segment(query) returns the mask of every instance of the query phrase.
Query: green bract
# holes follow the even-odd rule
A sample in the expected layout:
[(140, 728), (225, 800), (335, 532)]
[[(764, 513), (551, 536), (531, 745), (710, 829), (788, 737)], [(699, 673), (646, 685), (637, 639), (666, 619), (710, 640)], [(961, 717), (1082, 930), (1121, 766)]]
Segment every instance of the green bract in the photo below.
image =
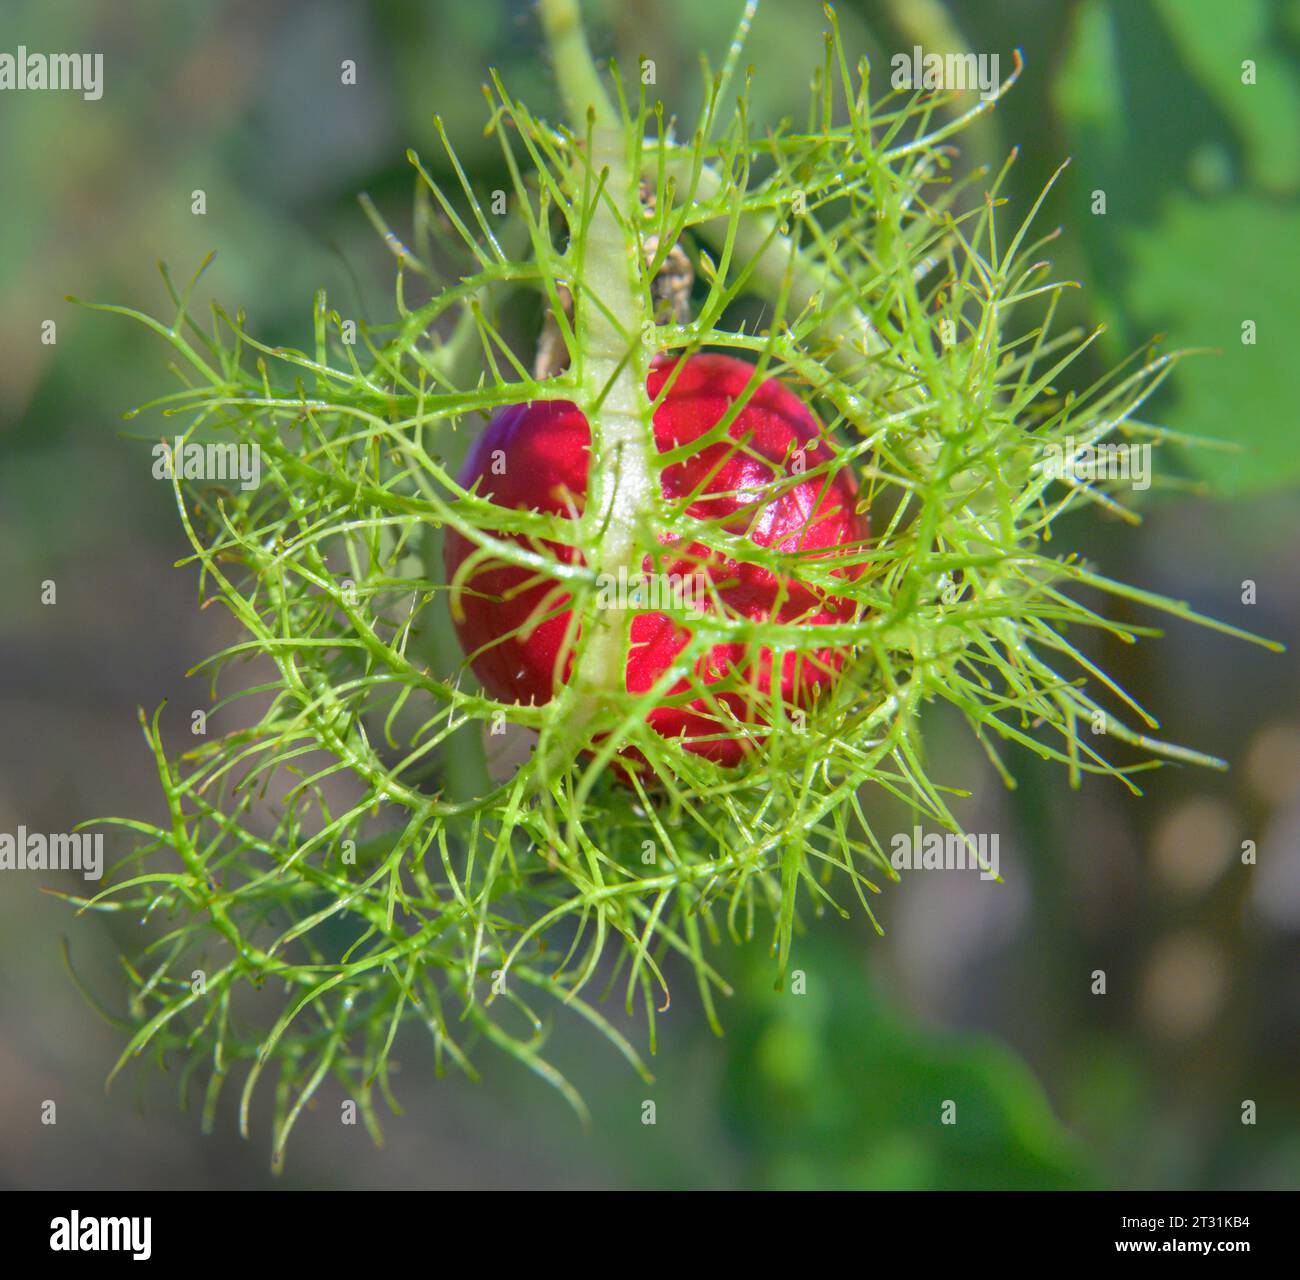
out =
[[(412, 249), (382, 226), (397, 261), (396, 319), (345, 342), (345, 319), (318, 295), (310, 352), (268, 348), (220, 307), (203, 329), (180, 294), (167, 323), (129, 312), (172, 345), (185, 387), (149, 406), (186, 419), (186, 438), (257, 445), (262, 484), (245, 492), (172, 481), (205, 599), (229, 610), (244, 637), (204, 665), (214, 682), (234, 663), (260, 659), (253, 682), (228, 677), (209, 738), (179, 760), (163, 751), (157, 715), (143, 722), (170, 807), (166, 826), (116, 819), (137, 840), (93, 904), (158, 924), (130, 972), (132, 1033), (122, 1061), (152, 1048), (202, 1083), (207, 1122), (232, 1075), (247, 1105), (260, 1078), (275, 1077), (277, 1162), (301, 1107), (332, 1072), (376, 1131), (375, 1092), (389, 1093), (388, 1055), (404, 1023), (426, 1027), (437, 1059), (468, 1068), (471, 1043), (488, 1039), (582, 1102), (542, 1055), (552, 1000), (580, 1013), (641, 1072), (672, 969), (690, 974), (710, 1019), (727, 988), (724, 937), (769, 933), (783, 974), (799, 917), (861, 906), (892, 871), (869, 815), (876, 796), (900, 797), (919, 821), (959, 829), (921, 751), (921, 710), (936, 699), (955, 706), (1004, 775), (1003, 742), (1123, 782), (1154, 757), (1217, 763), (1148, 736), (1155, 724), (1077, 646), (1091, 628), (1131, 641), (1147, 630), (1110, 621), (1075, 598), (1081, 587), (1214, 627), (1183, 606), (1114, 582), (1048, 541), (1059, 516), (1090, 503), (1120, 512), (1119, 487), (1059, 473), (1050, 458), (1112, 440), (1159, 443), (1167, 435), (1139, 413), (1176, 358), (1147, 353), (1082, 394), (1059, 395), (1053, 385), (1094, 336), (1052, 330), (1058, 293), (1026, 217), (1003, 224), (999, 192), (1006, 171), (955, 177), (949, 140), (992, 101), (953, 119), (948, 95), (873, 91), (866, 63), (851, 66), (832, 23), (806, 123), (751, 133), (737, 67), (749, 11), (692, 132), (672, 136), (659, 103), (605, 94), (569, 0), (541, 4), (571, 122), (567, 130), (539, 120), (494, 77), (489, 116), (514, 180), (506, 217), (497, 216), (442, 138), (461, 189), (445, 191), (413, 154), (423, 195)], [(724, 771), (644, 726), (653, 698), (623, 691), (627, 613), (595, 608), (595, 575), (636, 566), (678, 514), (657, 509), (644, 374), (654, 353), (709, 348), (734, 352), (803, 391), (858, 474), (872, 527), (858, 578), (749, 546), (746, 558), (834, 590), (860, 605), (856, 620), (828, 628), (766, 627), (760, 639), (776, 650), (842, 644), (852, 655), (832, 692), (796, 724), (779, 707), (748, 768)], [(565, 585), (584, 624), (574, 680), (547, 706), (500, 705), (477, 690), (452, 636), (439, 542), (446, 526)], [(592, 499), (575, 519), (503, 510), (457, 487), (454, 462), (484, 413), (545, 396), (577, 401), (593, 426)], [(540, 382), (501, 330), (526, 290), (554, 311), (571, 361), (567, 373)], [(655, 324), (649, 284), (675, 242), (696, 260), (695, 320)], [(523, 766), (494, 782), (483, 749), (504, 723), (536, 744)], [(682, 665), (718, 639), (758, 640), (749, 621), (714, 615), (698, 625)], [(592, 998), (615, 984), (650, 1030), (625, 1037)], [(608, 761), (629, 743), (652, 765), (658, 784), (616, 781)], [(468, 265), (447, 284), (431, 265), (430, 233), (455, 240)], [(254, 725), (220, 734), (220, 707), (253, 696)], [(744, 296), (764, 301), (761, 330), (728, 327)], [(556, 564), (546, 541), (581, 547), (586, 565)], [(691, 536), (725, 550), (728, 532), (700, 521)], [(1102, 754), (1119, 743), (1137, 762), (1113, 763)], [(529, 534), (531, 552), (492, 531)]]

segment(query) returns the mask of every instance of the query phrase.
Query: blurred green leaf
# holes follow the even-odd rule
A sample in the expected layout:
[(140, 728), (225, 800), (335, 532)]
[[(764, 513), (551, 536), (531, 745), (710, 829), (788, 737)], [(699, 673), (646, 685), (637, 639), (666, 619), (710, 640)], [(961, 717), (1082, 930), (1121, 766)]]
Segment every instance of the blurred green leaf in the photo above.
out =
[[(1295, 213), (1236, 195), (1210, 204), (1176, 196), (1158, 226), (1133, 228), (1124, 235), (1132, 266), (1126, 301), (1135, 322), (1152, 330), (1169, 330), (1172, 345), (1212, 345), (1223, 353), (1185, 362), (1177, 376), (1179, 429), (1240, 441), (1250, 452), (1188, 451), (1188, 461), (1214, 488), (1230, 491), (1270, 487), (1300, 477), (1300, 455), (1294, 447), (1295, 406), (1300, 400), (1300, 365), (1294, 358), (1290, 337), (1293, 328), (1294, 282), (1282, 265), (1293, 252), (1299, 230)], [(1256, 344), (1243, 345), (1242, 324), (1249, 319), (1257, 324)]]
[[(929, 1031), (894, 1011), (874, 989), (867, 970), (852, 947), (802, 940), (795, 963), (807, 973), (807, 993), (773, 992), (771, 956), (752, 955), (738, 1011), (743, 1017), (728, 1032), (729, 1064), (723, 1090), (727, 1119), (761, 1185), (774, 1188), (950, 1189), (971, 1188), (1063, 1188), (1091, 1186), (1092, 1177), (1073, 1138), (1058, 1123), (1032, 1073), (1014, 1053), (991, 1037)], [(956, 1122), (944, 1124), (942, 1112), (952, 1102)]]
[[(1262, 0), (1234, 0), (1230, 5), (1218, 0), (1151, 0), (1190, 71), (1231, 124), (1247, 156), (1249, 181), (1272, 193), (1294, 194), (1300, 185), (1300, 89), (1293, 69), (1279, 50), (1270, 17), (1277, 7)], [(1243, 60), (1255, 63), (1255, 84), (1243, 84)]]
[[(1300, 455), (1294, 450), (1291, 409), (1300, 397), (1300, 367), (1290, 353), (1294, 293), (1289, 270), (1300, 234), (1300, 206), (1288, 194), (1300, 183), (1300, 98), (1293, 69), (1277, 47), (1262, 0), (1226, 6), (1207, 0), (1116, 5), (1112, 0), (1085, 0), (1077, 12), (1054, 98), (1072, 140), (1075, 215), (1080, 219), (1101, 292), (1100, 315), (1122, 321), (1111, 339), (1114, 350), (1134, 347), (1158, 332), (1168, 334), (1168, 347), (1211, 347), (1223, 354), (1187, 362), (1173, 381), (1174, 409), (1160, 406), (1168, 424), (1191, 433), (1236, 441), (1243, 453), (1189, 450), (1186, 464), (1218, 492), (1243, 492), (1287, 485), (1300, 477)], [(1259, 83), (1242, 84), (1242, 59), (1256, 60)], [(1106, 213), (1090, 217), (1092, 193), (1106, 192)], [(1242, 342), (1245, 321), (1257, 326), (1254, 346)]]

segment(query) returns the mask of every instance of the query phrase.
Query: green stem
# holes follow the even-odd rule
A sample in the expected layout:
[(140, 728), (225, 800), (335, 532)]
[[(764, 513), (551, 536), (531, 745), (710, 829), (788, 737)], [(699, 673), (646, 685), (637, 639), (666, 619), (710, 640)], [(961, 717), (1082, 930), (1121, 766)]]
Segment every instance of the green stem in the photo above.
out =
[(576, 135), (580, 137), (585, 133), (588, 111), (594, 111), (596, 125), (611, 127), (617, 125), (617, 115), (600, 79), (583, 27), (578, 0), (539, 0), (539, 11), (566, 108)]
[[(581, 23), (577, 0), (541, 0), (540, 11), (575, 136), (589, 138), (589, 174), (598, 188), (581, 251), (581, 275), (575, 291), (577, 367), (581, 403), (591, 431), (589, 492), (584, 519), (589, 564), (597, 573), (617, 579), (621, 570), (636, 573), (642, 558), (641, 525), (658, 500), (658, 481), (651, 462), (654, 453), (646, 384), (650, 352), (641, 337), (647, 318), (640, 272), (641, 252), (633, 230), (633, 216), (640, 210), (639, 175), (627, 164), (627, 133), (601, 83)], [(578, 717), (585, 722), (596, 712), (602, 692), (624, 692), (631, 618), (627, 610), (610, 608), (583, 620), (588, 629), (573, 682), (580, 699)]]
[[(904, 38), (904, 48), (913, 43), (923, 46), (927, 53), (963, 56), (972, 52), (959, 27), (939, 0), (886, 0), (886, 7), (890, 18)], [(985, 165), (995, 167), (997, 162), (998, 135), (988, 115), (977, 120), (967, 132), (964, 147), (969, 167), (976, 168)], [(952, 116), (961, 115), (961, 108), (969, 106), (974, 93), (968, 93), (948, 103), (945, 111)]]
[[(779, 221), (774, 215), (753, 213), (740, 216), (734, 231), (733, 258), (751, 265), (754, 282), (765, 297), (775, 300), (788, 285), (788, 309), (796, 315), (818, 298), (823, 304), (843, 289), (830, 268), (814, 261), (792, 239), (779, 230)], [(843, 305), (830, 312), (822, 310), (818, 323), (822, 334), (836, 344), (829, 363), (843, 373), (861, 365), (866, 357), (881, 355), (889, 348), (863, 310), (856, 305)], [(666, 173), (677, 178), (679, 193), (695, 182), (695, 200), (703, 204), (716, 199), (722, 188), (722, 180), (705, 165), (695, 172), (691, 159), (669, 160)], [(694, 229), (718, 251), (726, 246), (731, 219), (721, 216), (699, 223)]]

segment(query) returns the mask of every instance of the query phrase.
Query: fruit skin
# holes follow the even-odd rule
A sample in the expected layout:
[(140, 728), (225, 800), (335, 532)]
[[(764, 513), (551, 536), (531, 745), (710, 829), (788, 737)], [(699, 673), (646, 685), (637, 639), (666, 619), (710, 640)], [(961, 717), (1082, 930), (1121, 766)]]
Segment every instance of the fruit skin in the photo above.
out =
[[(803, 471), (813, 471), (832, 457), (820, 426), (793, 391), (768, 378), (755, 391), (728, 430), (732, 441), (749, 440), (743, 452), (722, 439), (662, 471), (661, 486), (668, 500), (696, 494), (688, 509), (693, 518), (727, 519), (728, 532), (785, 552), (839, 554), (867, 540), (867, 519), (855, 513), (858, 487), (846, 468), (813, 476), (772, 497), (763, 486), (796, 473), (796, 450), (803, 450)], [(540, 401), (505, 408), (494, 417), (470, 451), (459, 482), (505, 507), (565, 514), (580, 511), (587, 489), (590, 434), (585, 416), (570, 402)], [(533, 571), (488, 560), (460, 585), (458, 635), (484, 687), (500, 701), (548, 702), (571, 614), (548, 617), (523, 638), (511, 634), (550, 596), (543, 613), (552, 614), (570, 600), (548, 579), (519, 591)], [(850, 603), (787, 579), (783, 601), (779, 577), (754, 564), (724, 558), (696, 543), (678, 558), (661, 557), (659, 573), (708, 573), (730, 611), (756, 620), (815, 625), (844, 621), (853, 615)], [(711, 430), (752, 380), (753, 366), (727, 355), (701, 354), (689, 357), (654, 417), (655, 446), (663, 454)], [(749, 743), (703, 698), (683, 679), (646, 718), (660, 734), (682, 737), (686, 748), (729, 767), (742, 762)], [(744, 644), (719, 644), (699, 662), (695, 678), (715, 685), (730, 668), (743, 672), (744, 687), (718, 691), (714, 697), (742, 721), (763, 723), (771, 697), (773, 651)], [(630, 692), (649, 690), (686, 644), (687, 632), (665, 614), (645, 612), (633, 617), (626, 684)], [(807, 705), (842, 663), (842, 652), (830, 648), (782, 657), (779, 691), (788, 708)], [(476, 546), (450, 527), (444, 544), (448, 582)], [(679, 361), (664, 358), (653, 365), (646, 386), (654, 399)], [(546, 544), (566, 564), (582, 558), (574, 548)], [(505, 458), (505, 475), (492, 474), (493, 457)], [(758, 698), (751, 696), (756, 663)], [(642, 571), (655, 571), (648, 556)]]

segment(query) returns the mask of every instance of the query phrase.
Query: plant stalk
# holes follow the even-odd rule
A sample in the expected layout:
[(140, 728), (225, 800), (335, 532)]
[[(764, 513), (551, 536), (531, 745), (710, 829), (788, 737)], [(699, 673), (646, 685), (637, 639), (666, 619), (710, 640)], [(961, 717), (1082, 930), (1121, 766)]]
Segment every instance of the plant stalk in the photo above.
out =
[[(581, 274), (575, 291), (577, 364), (581, 404), (591, 431), (588, 501), (583, 514), (589, 563), (598, 574), (636, 573), (642, 558), (641, 524), (658, 499), (658, 479), (651, 465), (653, 446), (650, 405), (645, 389), (650, 352), (641, 337), (647, 318), (639, 266), (642, 256), (629, 214), (640, 210), (639, 175), (628, 163), (627, 133), (601, 83), (583, 28), (576, 0), (541, 0), (540, 13), (575, 136), (589, 139), (589, 172), (595, 193), (581, 253)], [(578, 715), (585, 722), (597, 711), (601, 693), (625, 691), (631, 614), (615, 607), (589, 618), (573, 684), (580, 700)]]

